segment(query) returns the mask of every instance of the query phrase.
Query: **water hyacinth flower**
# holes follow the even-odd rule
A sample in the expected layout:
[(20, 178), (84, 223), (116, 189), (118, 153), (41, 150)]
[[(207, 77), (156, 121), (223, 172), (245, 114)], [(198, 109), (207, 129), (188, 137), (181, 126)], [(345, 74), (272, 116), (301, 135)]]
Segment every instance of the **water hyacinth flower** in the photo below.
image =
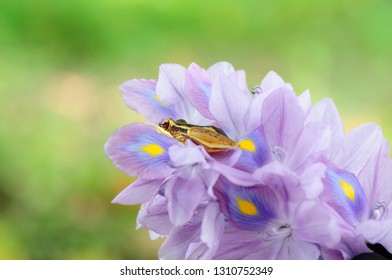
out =
[(367, 243), (379, 243), (392, 252), (392, 161), (389, 155), (389, 145), (376, 124), (362, 125), (345, 134), (338, 111), (330, 99), (325, 99), (312, 106), (309, 90), (297, 96), (292, 87), (274, 72), (268, 73), (258, 86), (248, 89), (244, 70), (236, 71), (230, 63), (220, 62), (205, 70), (193, 63), (187, 68), (174, 64), (161, 64), (158, 80), (132, 79), (120, 86), (126, 106), (146, 117), (147, 123), (132, 123), (117, 130), (106, 143), (105, 152), (117, 167), (137, 180), (120, 193), (112, 202), (127, 205), (142, 204), (137, 219), (137, 226), (149, 229), (152, 238), (165, 237), (158, 254), (160, 259), (348, 259), (370, 250)]

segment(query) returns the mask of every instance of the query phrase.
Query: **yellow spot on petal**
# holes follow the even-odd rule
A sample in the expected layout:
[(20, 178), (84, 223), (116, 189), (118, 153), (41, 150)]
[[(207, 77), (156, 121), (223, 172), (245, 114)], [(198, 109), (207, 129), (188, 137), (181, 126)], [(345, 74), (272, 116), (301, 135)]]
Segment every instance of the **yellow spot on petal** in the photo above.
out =
[(354, 201), (355, 197), (355, 192), (354, 188), (351, 184), (346, 182), (347, 181), (339, 180), (339, 182), (345, 195), (351, 200)]
[(165, 150), (162, 148), (157, 144), (153, 143), (154, 144), (151, 144), (141, 147), (141, 150), (146, 153), (153, 157), (157, 156), (163, 153)]
[(256, 152), (256, 148), (252, 140), (248, 139), (247, 139), (240, 141), (238, 144), (241, 149), (255, 153)]
[(246, 200), (240, 199), (242, 198), (237, 198), (237, 204), (239, 209), (242, 214), (247, 215), (253, 216), (258, 214), (258, 212), (256, 206), (251, 202)]

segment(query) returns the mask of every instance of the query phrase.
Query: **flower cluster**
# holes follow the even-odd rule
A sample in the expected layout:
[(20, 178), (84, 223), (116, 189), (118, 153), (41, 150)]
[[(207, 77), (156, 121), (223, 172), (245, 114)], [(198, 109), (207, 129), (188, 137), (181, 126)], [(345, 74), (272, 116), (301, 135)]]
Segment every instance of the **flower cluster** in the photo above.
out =
[[(146, 118), (148, 123), (133, 123), (119, 129), (110, 137), (105, 146), (106, 154), (120, 170), (138, 179), (119, 194), (112, 202), (127, 205), (142, 204), (137, 219), (137, 224), (150, 230), (152, 238), (163, 236), (165, 240), (159, 251), (159, 259), (348, 259), (360, 253), (368, 252), (367, 243), (379, 243), (392, 252), (392, 160), (389, 156), (389, 144), (384, 138), (380, 127), (374, 124), (365, 124), (345, 133), (338, 111), (330, 99), (325, 99), (312, 106), (309, 91), (296, 95), (292, 87), (274, 72), (269, 72), (260, 84), (249, 90), (243, 70), (236, 71), (230, 63), (220, 62), (205, 70), (194, 63), (187, 68), (174, 64), (161, 64), (158, 80), (132, 79), (120, 86), (126, 105)], [(158, 124), (167, 119), (173, 119), (176, 134), (165, 131)], [(230, 148), (223, 145), (220, 138), (233, 140)], [(219, 151), (209, 152), (210, 146), (222, 147)]]

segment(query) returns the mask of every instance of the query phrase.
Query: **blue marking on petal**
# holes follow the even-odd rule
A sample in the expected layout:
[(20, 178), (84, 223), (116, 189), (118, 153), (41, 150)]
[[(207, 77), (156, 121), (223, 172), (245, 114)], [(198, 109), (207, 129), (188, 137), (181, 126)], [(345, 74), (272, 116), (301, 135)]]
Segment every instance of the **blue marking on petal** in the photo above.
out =
[(268, 187), (264, 186), (244, 187), (233, 184), (224, 179), (220, 179), (220, 189), (217, 194), (218, 200), (224, 208), (224, 212), (230, 222), (237, 227), (244, 230), (259, 231), (264, 229), (272, 219), (276, 217), (276, 212), (274, 207), (278, 205), (276, 197), (272, 191)]
[(168, 148), (173, 145), (179, 145), (180, 143), (174, 139), (157, 132), (153, 126), (138, 123), (134, 123), (120, 129), (113, 134), (105, 145), (105, 150), (108, 156), (119, 169), (130, 175), (146, 179), (151, 179), (164, 178), (171, 174), (172, 169), (168, 164), (170, 161), (168, 153)]
[(346, 220), (351, 224), (355, 224), (359, 222), (364, 214), (366, 209), (366, 205), (367, 201), (366, 196), (362, 187), (355, 175), (347, 171), (335, 168), (326, 170), (326, 176), (324, 180), (325, 186), (323, 196), (332, 207)]
[(252, 172), (256, 169), (262, 166), (268, 162), (270, 158), (270, 152), (263, 132), (261, 127), (258, 128), (244, 137), (238, 142), (242, 143), (246, 143), (242, 149), (242, 154), (235, 166), (237, 168), (245, 171)]

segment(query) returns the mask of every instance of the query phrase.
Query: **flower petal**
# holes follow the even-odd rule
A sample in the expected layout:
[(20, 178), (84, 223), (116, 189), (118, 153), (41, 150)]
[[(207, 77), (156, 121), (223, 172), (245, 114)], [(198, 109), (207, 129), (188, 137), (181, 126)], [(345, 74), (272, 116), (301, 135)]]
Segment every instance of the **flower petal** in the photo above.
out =
[(111, 203), (116, 203), (126, 205), (132, 205), (141, 204), (148, 201), (154, 197), (163, 181), (162, 179), (154, 180), (149, 180), (139, 179), (126, 188), (117, 195)]
[(248, 132), (260, 126), (262, 109), (263, 104), (265, 99), (269, 97), (271, 93), (278, 89), (282, 88), (286, 88), (287, 90), (292, 91), (292, 87), (290, 84), (286, 84), (281, 77), (271, 70), (263, 79), (260, 86), (256, 86), (259, 92), (253, 99), (250, 109), (248, 111), (245, 124)]
[[(187, 105), (184, 94), (184, 89), (186, 69), (182, 66), (177, 64), (162, 64), (159, 69), (159, 76), (158, 81), (156, 86), (156, 90), (161, 100), (170, 106), (176, 106)], [(182, 111), (176, 110), (179, 114)]]
[(291, 91), (292, 91), (292, 87), (289, 83), (285, 83), (285, 82), (276, 72), (272, 71), (271, 71), (267, 73), (267, 74), (262, 80), (260, 85), (262, 90), (262, 94), (268, 95), (270, 93), (275, 90), (280, 88), (285, 87)]
[(388, 203), (392, 202), (392, 161), (389, 155), (390, 151), (388, 142), (385, 139), (378, 153), (373, 154), (359, 174), (358, 178), (362, 185), (369, 203), (368, 204), (368, 210), (372, 210), (377, 207), (377, 204), (384, 202)]
[(260, 238), (257, 232), (240, 230), (233, 226), (227, 225), (221, 240), (219, 248), (214, 257), (214, 259), (223, 259), (238, 260), (247, 258), (247, 256), (255, 252), (257, 252), (261, 249), (261, 245)]
[(366, 241), (361, 234), (358, 234), (352, 226), (349, 227), (345, 224), (340, 223), (339, 226), (340, 226), (341, 240), (338, 244), (333, 247), (340, 251), (342, 255), (343, 259), (351, 259), (355, 256), (359, 254), (372, 251), (366, 246)]
[(219, 244), (220, 238), (223, 233), (224, 227), (224, 217), (220, 211), (219, 204), (216, 202), (210, 202), (207, 207), (203, 219), (201, 227), (201, 234), (200, 238), (209, 248), (213, 248), (216, 250)]
[(127, 174), (144, 179), (155, 179), (164, 178), (171, 174), (172, 168), (168, 166), (169, 159), (168, 152), (168, 148), (173, 145), (180, 145), (181, 143), (176, 140), (159, 133), (151, 126), (139, 123), (134, 123), (121, 128), (114, 133), (105, 144), (105, 151), (107, 155), (112, 161), (114, 165)]
[(163, 236), (151, 230), (148, 231), (151, 241), (152, 240), (156, 240), (161, 237)]
[(166, 104), (173, 109), (176, 115), (176, 119), (183, 119), (190, 123), (194, 124), (203, 125), (207, 125), (212, 122), (206, 119), (197, 111), (195, 109), (192, 104), (187, 97), (185, 93), (185, 84), (186, 70), (183, 66), (176, 64), (164, 64), (160, 66), (159, 75), (158, 81), (156, 87), (156, 92), (159, 98)]
[(301, 240), (327, 247), (332, 248), (339, 242), (341, 237), (338, 222), (333, 216), (332, 209), (323, 203), (314, 201), (305, 201), (296, 208), (295, 219), (293, 229)]
[(169, 234), (173, 227), (171, 223), (168, 215), (167, 206), (167, 200), (164, 196), (156, 195), (154, 199), (142, 205), (138, 214), (137, 218), (137, 222), (141, 225), (155, 232), (160, 235), (164, 235), (165, 236)]
[(182, 166), (186, 166), (200, 164), (206, 164), (207, 162), (206, 158), (205, 157), (201, 151), (201, 147), (194, 145), (192, 145), (194, 143), (187, 143), (191, 145), (193, 146), (173, 146), (169, 148), (169, 156), (174, 166), (178, 167)]
[(310, 123), (313, 122), (318, 123), (322, 123), (330, 126), (332, 136), (329, 154), (329, 158), (334, 158), (340, 149), (343, 144), (344, 138), (344, 127), (337, 109), (335, 105), (331, 99), (326, 98), (315, 104), (311, 109), (306, 119), (306, 123)]
[(273, 192), (268, 187), (264, 186), (244, 187), (232, 184), (229, 181), (222, 178), (217, 182), (216, 193), (219, 202), (223, 207), (222, 211), (227, 215), (229, 222), (238, 228), (244, 230), (259, 231), (265, 228), (271, 220), (276, 217), (276, 212), (274, 208), (277, 204), (277, 200)]
[(208, 170), (207, 172), (203, 172), (202, 180), (207, 189), (207, 193), (210, 198), (212, 199), (216, 199), (216, 197), (214, 193), (214, 187), (216, 182), (220, 176), (220, 174), (214, 170)]
[(234, 72), (235, 71), (234, 68), (231, 63), (225, 62), (217, 62), (207, 69), (208, 74), (211, 78), (211, 80), (213, 80), (219, 76), (223, 74), (224, 75), (228, 75)]
[(175, 118), (173, 111), (165, 105), (161, 101), (156, 94), (155, 90), (156, 86), (156, 81), (152, 80), (136, 79), (127, 81), (119, 87), (122, 92), (122, 95), (126, 105), (133, 110), (146, 117), (150, 122), (157, 123), (164, 119), (169, 118)]
[(307, 90), (298, 96), (298, 100), (299, 104), (302, 108), (305, 111), (303, 112), (308, 112), (310, 110), (311, 106), (311, 99), (310, 92), (311, 91)]
[(286, 210), (287, 213), (288, 211), (286, 208), (288, 202), (296, 202), (301, 201), (305, 198), (305, 193), (301, 186), (301, 182), (299, 176), (293, 172), (288, 168), (284, 165), (278, 162), (272, 162), (267, 164), (260, 168), (255, 171), (253, 177), (261, 184), (268, 186), (278, 197), (279, 202)]
[(228, 166), (233, 166), (238, 161), (242, 154), (242, 150), (238, 149), (230, 149), (228, 150), (227, 150), (217, 153), (214, 154), (214, 160)]
[(367, 199), (361, 185), (355, 175), (348, 171), (339, 169), (331, 166), (326, 172), (326, 176), (324, 180), (325, 187), (321, 197), (321, 199), (329, 204), (333, 208), (349, 223), (354, 226), (357, 225), (365, 213), (367, 201)]
[(189, 67), (186, 74), (185, 85), (187, 95), (190, 101), (195, 108), (205, 117), (209, 119), (214, 119), (214, 118), (209, 109), (209, 100), (211, 92), (211, 87), (212, 81), (209, 76), (206, 70), (200, 68), (197, 64), (193, 63)]
[(276, 258), (276, 259), (287, 260), (317, 260), (321, 257), (321, 252), (317, 245), (312, 243), (307, 242), (295, 236), (290, 237), (292, 238), (288, 238)]
[(257, 179), (253, 178), (252, 174), (229, 166), (221, 163), (219, 162), (214, 162), (213, 165), (212, 169), (216, 171), (232, 182), (232, 183), (244, 186), (250, 186), (254, 185), (258, 183)]
[(160, 248), (158, 254), (159, 258), (162, 259), (172, 260), (185, 259), (188, 249), (191, 244), (195, 242), (199, 242), (200, 232), (201, 227), (200, 226), (202, 218), (204, 214), (204, 209), (198, 209), (195, 215), (190, 222), (183, 226), (173, 228), (169, 235), (164, 242)]
[(186, 252), (185, 259), (188, 260), (211, 259), (209, 258), (204, 258), (204, 256), (209, 255), (209, 250), (206, 244), (201, 241), (195, 241), (190, 244)]
[(225, 128), (228, 128), (232, 133), (233, 140), (238, 140), (248, 132), (245, 129), (245, 118), (251, 102), (251, 96), (244, 93), (236, 82), (232, 76), (220, 76), (213, 82), (211, 96), (209, 104), (211, 113), (218, 122), (220, 124)]
[(327, 248), (323, 247), (320, 248), (321, 252), (321, 259), (324, 260), (343, 260), (344, 258), (342, 252), (338, 250), (334, 249)]
[(238, 142), (242, 152), (241, 156), (235, 165), (236, 168), (252, 173), (256, 169), (267, 163), (270, 159), (270, 150), (265, 139), (262, 127), (260, 127), (249, 134), (244, 137)]
[(288, 256), (288, 253), (283, 251), (287, 251), (287, 240), (286, 238), (273, 240), (269, 240), (267, 241), (259, 237), (259, 249), (252, 252), (245, 257), (245, 259), (252, 260), (265, 260), (282, 259), (286, 259), (289, 257), (283, 257), (279, 255), (284, 253)]
[(303, 171), (308, 165), (314, 163), (320, 156), (325, 154), (329, 149), (332, 136), (330, 128), (321, 123), (309, 123), (303, 128), (301, 133), (292, 149), (293, 150), (288, 151), (285, 160), (285, 164), (289, 167), (294, 171), (299, 172)]
[(391, 254), (392, 252), (392, 219), (385, 220), (381, 220), (377, 221), (373, 220), (368, 220), (360, 224), (357, 228), (357, 232), (362, 234), (368, 242), (373, 244), (378, 243), (382, 244)]
[(259, 95), (255, 95), (250, 104), (250, 106), (245, 116), (245, 131), (250, 132), (260, 127), (261, 123), (262, 107), (266, 96), (261, 94)]
[(270, 148), (278, 147), (282, 149), (284, 153), (288, 151), (292, 151), (301, 132), (303, 127), (305, 115), (303, 110), (299, 105), (296, 97), (293, 92), (292, 92), (286, 88), (281, 88), (276, 90), (264, 101), (262, 109), (262, 124), (267, 142)]
[(166, 182), (165, 187), (165, 195), (168, 200), (168, 210), (170, 218), (174, 226), (181, 226), (188, 222), (192, 217), (196, 209), (201, 202), (204, 195), (206, 195), (206, 187), (201, 177), (196, 174), (192, 173), (190, 178), (174, 177)]
[(308, 166), (300, 176), (301, 183), (301, 187), (305, 192), (306, 198), (309, 199), (316, 199), (322, 192), (324, 188), (323, 180), (321, 180), (325, 177), (326, 167), (324, 164), (320, 163), (315, 163), (315, 164)]
[(250, 97), (250, 93), (247, 87), (246, 76), (246, 75), (245, 71), (241, 70), (238, 70), (236, 71), (230, 75), (231, 77), (236, 83), (241, 91), (245, 93), (246, 95)]
[(384, 140), (381, 128), (374, 124), (366, 124), (355, 128), (346, 135), (345, 140), (343, 145), (337, 154), (335, 158), (330, 159), (340, 168), (348, 170), (352, 172), (357, 175), (362, 170), (369, 158), (379, 150)]

